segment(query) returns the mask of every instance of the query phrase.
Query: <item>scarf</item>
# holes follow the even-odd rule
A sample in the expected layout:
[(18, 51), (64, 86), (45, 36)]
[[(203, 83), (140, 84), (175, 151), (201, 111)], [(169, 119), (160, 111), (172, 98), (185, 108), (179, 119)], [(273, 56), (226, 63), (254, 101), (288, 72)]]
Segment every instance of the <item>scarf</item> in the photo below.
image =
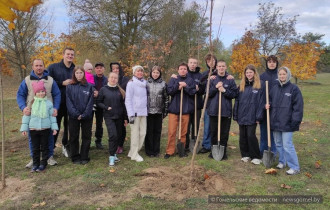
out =
[(42, 98), (34, 97), (34, 101), (31, 108), (32, 108), (32, 115), (36, 116), (40, 118), (46, 118), (48, 117), (47, 112), (47, 104), (46, 106), (47, 97)]

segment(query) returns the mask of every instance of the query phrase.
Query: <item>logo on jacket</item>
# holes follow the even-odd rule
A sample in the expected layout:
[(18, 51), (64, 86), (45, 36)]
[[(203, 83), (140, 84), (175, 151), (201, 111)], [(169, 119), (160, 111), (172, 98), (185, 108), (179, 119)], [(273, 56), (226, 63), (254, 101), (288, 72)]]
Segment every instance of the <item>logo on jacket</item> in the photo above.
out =
[(254, 94), (258, 93), (258, 90), (254, 90), (252, 91)]
[(293, 94), (290, 93), (286, 93), (284, 94), (289, 97)]
[(224, 87), (228, 87), (228, 84), (224, 84)]
[(88, 91), (84, 91), (82, 92), (86, 95), (89, 95), (90, 92)]

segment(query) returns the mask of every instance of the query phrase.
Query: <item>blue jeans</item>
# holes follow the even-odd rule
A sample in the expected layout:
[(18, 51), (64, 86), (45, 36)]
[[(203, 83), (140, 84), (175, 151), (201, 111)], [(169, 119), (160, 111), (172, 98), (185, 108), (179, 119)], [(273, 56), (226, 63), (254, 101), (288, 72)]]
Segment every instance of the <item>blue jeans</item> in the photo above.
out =
[[(265, 120), (263, 121), (261, 121), (259, 125), (260, 127), (260, 151), (262, 157), (263, 155), (264, 150), (268, 150), (267, 130), (267, 121)], [(276, 147), (273, 135), (273, 134), (272, 130), (270, 133), (271, 141), (271, 152), (273, 152), (276, 156)]]
[(203, 139), (202, 144), (203, 148), (208, 149), (210, 150), (212, 145), (211, 144), (210, 124), (210, 118), (208, 114), (207, 115), (207, 110), (205, 110), (204, 121), (204, 128)]
[(300, 170), (298, 159), (292, 140), (293, 132), (285, 132), (273, 131), (274, 136), (277, 150), (279, 153), (279, 162), (285, 165), (287, 164), (288, 165), (290, 169), (296, 170)]
[[(49, 157), (53, 156), (54, 152), (54, 141), (53, 130), (50, 130), (50, 134), (48, 140), (49, 151), (48, 156)], [(33, 157), (33, 150), (30, 132), (28, 130), (28, 136), (29, 146), (30, 152), (30, 156)]]

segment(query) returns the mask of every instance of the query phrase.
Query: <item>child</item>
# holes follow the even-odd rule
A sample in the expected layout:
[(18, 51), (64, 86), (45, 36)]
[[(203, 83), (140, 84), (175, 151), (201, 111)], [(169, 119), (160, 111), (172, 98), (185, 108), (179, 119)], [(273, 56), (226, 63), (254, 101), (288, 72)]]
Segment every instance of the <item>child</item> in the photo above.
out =
[[(195, 83), (193, 79), (187, 76), (188, 72), (188, 65), (185, 63), (181, 63), (178, 67), (178, 74), (177, 78), (171, 78), (168, 84), (167, 90), (169, 95), (171, 96), (171, 102), (168, 110), (169, 114), (168, 131), (168, 141), (166, 151), (164, 158), (167, 159), (174, 154), (175, 150), (175, 146), (176, 134), (179, 123), (180, 106), (181, 96), (181, 89), (183, 88), (182, 113), (181, 136), (179, 137), (184, 146), (186, 142), (186, 137), (189, 119), (189, 115), (194, 111), (194, 101), (193, 97), (196, 93), (196, 88)], [(181, 154), (180, 157), (188, 156), (184, 153), (183, 156)]]
[[(66, 89), (66, 102), (69, 118), (69, 122), (70, 146), (72, 162), (75, 164), (87, 164), (90, 160), (89, 156), (89, 152), (91, 140), (91, 131), (93, 118), (93, 90), (92, 85), (86, 82), (85, 73), (81, 66), (76, 66), (73, 71), (72, 84), (68, 85)], [(82, 134), (82, 140), (81, 147), (79, 153), (79, 141), (80, 127)]]
[(84, 64), (85, 77), (86, 77), (87, 82), (93, 86), (95, 85), (94, 77), (93, 72), (93, 65), (90, 63), (88, 62)]
[[(46, 91), (43, 81), (33, 82), (31, 83), (35, 96), (32, 102), (31, 112), (31, 116), (24, 115), (22, 119), (22, 124), (20, 130), (25, 137), (29, 129), (30, 131), (33, 154), (33, 166), (31, 172), (40, 172), (46, 169), (49, 150), (48, 140), (50, 133), (50, 129), (53, 130), (53, 135), (56, 135), (58, 128), (56, 117), (52, 117), (53, 111), (53, 104), (47, 99), (46, 95)], [(41, 154), (41, 162), (40, 159), (40, 152)]]
[(114, 166), (115, 162), (119, 162), (119, 159), (117, 157), (116, 152), (118, 144), (118, 140), (121, 138), (122, 132), (122, 125), (127, 125), (127, 120), (128, 120), (124, 102), (125, 95), (125, 91), (118, 85), (118, 74), (111, 72), (108, 79), (108, 83), (106, 86), (102, 87), (100, 91), (97, 99), (97, 103), (98, 107), (105, 111), (103, 113), (108, 132), (109, 151), (110, 155), (109, 160), (109, 166)]
[(147, 83), (148, 97), (148, 107), (147, 128), (147, 132), (145, 142), (145, 151), (148, 157), (159, 157), (160, 149), (160, 143), (162, 127), (162, 123), (163, 119), (167, 116), (168, 102), (169, 98), (167, 94), (166, 85), (165, 81), (162, 80), (161, 75), (161, 70), (159, 66), (154, 66), (150, 72), (150, 76)]
[(298, 87), (290, 82), (291, 76), (290, 70), (286, 67), (280, 67), (278, 73), (278, 84), (273, 86), (270, 92), (270, 105), (266, 103), (266, 109), (270, 109), (270, 120), (271, 130), (273, 131), (276, 148), (279, 154), (279, 163), (276, 168), (283, 169), (287, 163), (290, 169), (285, 172), (289, 175), (294, 175), (300, 173), (300, 168), (296, 151), (292, 141), (293, 133), (294, 131), (298, 131), (303, 117), (303, 98), (301, 92)]
[[(221, 122), (220, 145), (225, 147), (224, 155), (223, 160), (227, 159), (227, 143), (228, 141), (231, 122), (232, 110), (232, 99), (236, 97), (237, 92), (237, 88), (234, 80), (230, 79), (230, 80), (226, 79), (228, 75), (226, 71), (227, 67), (225, 61), (221, 60), (217, 62), (216, 68), (217, 70), (217, 75), (215, 79), (211, 81), (209, 95), (209, 99), (207, 107), (207, 111), (210, 117), (210, 133), (213, 146), (218, 144), (217, 134), (218, 130), (218, 118), (219, 112), (218, 114), (219, 100), (219, 91), (222, 91), (221, 98)], [(210, 158), (213, 158), (212, 151), (209, 155)]]
[(148, 113), (147, 108), (147, 87), (146, 89), (147, 82), (143, 79), (144, 71), (142, 66), (137, 65), (133, 67), (133, 78), (128, 82), (126, 90), (126, 94), (125, 103), (130, 124), (131, 128), (131, 141), (130, 150), (127, 156), (138, 162), (142, 162), (143, 158), (138, 154), (143, 145), (146, 133), (146, 118)]
[(261, 163), (261, 157), (259, 149), (259, 145), (258, 140), (256, 136), (256, 128), (257, 124), (262, 118), (263, 110), (262, 103), (262, 91), (259, 76), (254, 66), (250, 64), (245, 69), (240, 83), (238, 95), (235, 100), (233, 118), (239, 125), (239, 131), (240, 133), (239, 142), (242, 159), (243, 162), (247, 162), (252, 159), (251, 163), (258, 165)]

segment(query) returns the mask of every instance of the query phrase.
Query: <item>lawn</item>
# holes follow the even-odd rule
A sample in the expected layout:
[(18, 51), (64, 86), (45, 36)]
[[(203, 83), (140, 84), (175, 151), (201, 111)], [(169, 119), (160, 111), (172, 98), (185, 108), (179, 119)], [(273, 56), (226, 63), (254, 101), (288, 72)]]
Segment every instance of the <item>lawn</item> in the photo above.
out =
[[(231, 133), (229, 141), (230, 148), (228, 160), (219, 162), (209, 159), (207, 154), (197, 154), (195, 163), (198, 170), (197, 180), (198, 184), (191, 184), (189, 167), (192, 154), (187, 158), (172, 157), (167, 160), (161, 158), (149, 158), (144, 155), (144, 149), (140, 153), (146, 161), (138, 163), (126, 157), (129, 147), (129, 131), (128, 139), (125, 143), (124, 154), (118, 156), (121, 160), (111, 173), (108, 164), (108, 155), (107, 150), (96, 150), (93, 137), (90, 153), (91, 161), (88, 165), (73, 165), (70, 160), (62, 155), (60, 147), (55, 150), (55, 159), (60, 163), (56, 166), (49, 166), (45, 172), (32, 175), (29, 170), (23, 167), (29, 160), (28, 142), (26, 138), (21, 136), (18, 130), (20, 126), (21, 113), (17, 106), (15, 98), (15, 88), (4, 88), (5, 92), (4, 108), (5, 112), (6, 147), (5, 151), (6, 161), (5, 169), (7, 187), (0, 192), (0, 209), (28, 209), (32, 208), (45, 209), (170, 209), (189, 209), (193, 208), (214, 209), (220, 208), (237, 209), (294, 209), (330, 209), (329, 194), (329, 141), (330, 111), (329, 107), (330, 99), (330, 74), (317, 74), (317, 79), (299, 83), (298, 85), (302, 91), (304, 98), (304, 116), (300, 131), (294, 133), (294, 141), (301, 167), (301, 174), (294, 176), (285, 175), (285, 170), (281, 170), (275, 175), (264, 174), (266, 168), (262, 165), (256, 166), (250, 163), (241, 163), (238, 142), (238, 127), (236, 122), (232, 122)], [(279, 195), (283, 196), (296, 195), (322, 195), (324, 200), (322, 204), (231, 204), (208, 204), (207, 193), (212, 191), (212, 195), (227, 195), (248, 196)], [(167, 119), (165, 119), (162, 135), (161, 150), (164, 155), (167, 139)], [(103, 144), (107, 146), (107, 136), (103, 136)], [(282, 184), (289, 185), (290, 189), (282, 188)], [(314, 165), (317, 161), (322, 165), (318, 168)], [(107, 133), (104, 125), (104, 133)]]

